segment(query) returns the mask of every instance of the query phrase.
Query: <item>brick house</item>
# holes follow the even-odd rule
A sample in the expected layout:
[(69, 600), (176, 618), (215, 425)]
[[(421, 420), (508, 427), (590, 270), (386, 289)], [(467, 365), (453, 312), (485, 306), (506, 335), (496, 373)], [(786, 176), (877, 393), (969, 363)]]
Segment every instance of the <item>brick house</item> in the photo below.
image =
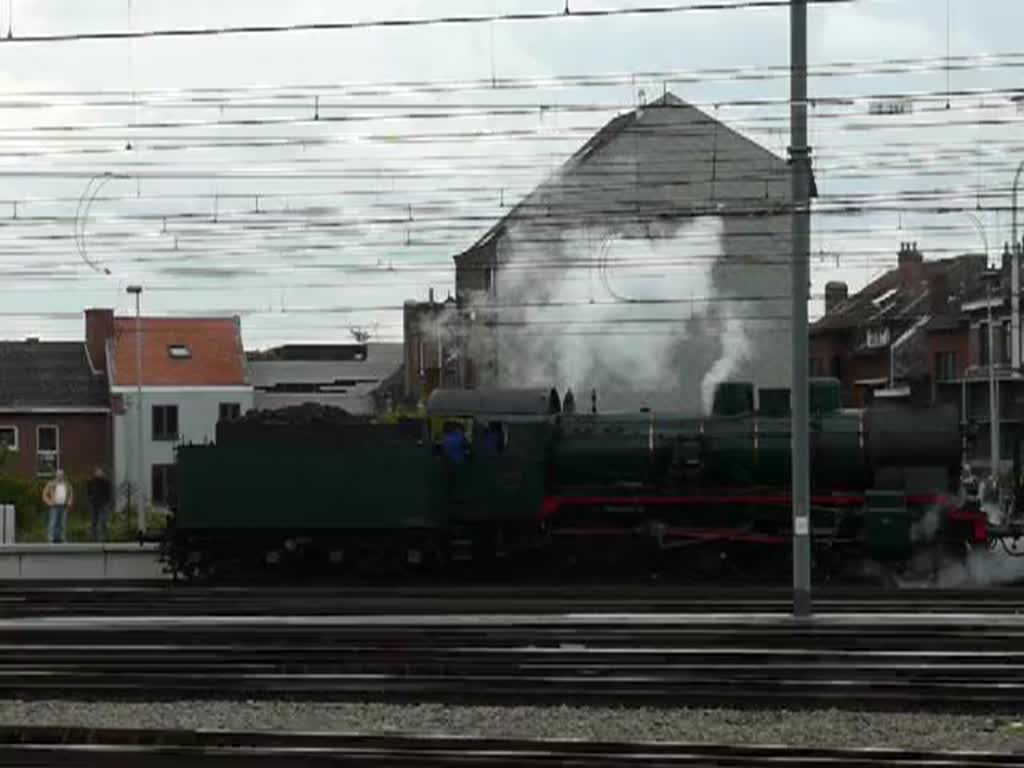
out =
[(106, 377), (82, 342), (47, 342), (30, 339), (18, 342), (0, 342), (0, 441), (8, 450), (7, 466), (18, 476), (27, 479), (52, 476), (58, 468), (75, 478), (90, 475), (96, 466), (111, 467), (111, 410)]
[[(140, 449), (142, 469), (141, 492), (145, 503), (159, 508), (173, 501), (175, 450), (179, 444), (213, 442), (217, 420), (233, 418), (253, 408), (253, 388), (249, 379), (238, 318), (141, 317), (141, 336), (137, 334), (135, 317), (115, 317), (112, 309), (87, 310), (87, 343), (91, 354), (107, 368), (112, 400), (112, 433), (114, 437), (114, 476), (122, 501), (128, 500), (132, 489), (137, 493)], [(141, 350), (141, 403), (138, 399), (137, 354)]]
[[(990, 270), (986, 255), (968, 255), (926, 262), (915, 243), (904, 243), (899, 251), (897, 268), (884, 273), (855, 295), (848, 295), (845, 284), (829, 283), (826, 287), (826, 313), (811, 326), (810, 361), (812, 375), (832, 375), (842, 382), (844, 402), (849, 406), (863, 406), (879, 395), (910, 394), (926, 401), (950, 403), (958, 408), (963, 423), (973, 425), (977, 433), (968, 457), (976, 465), (988, 467), (991, 459), (991, 433), (989, 365), (991, 359), (1000, 425), (1000, 459), (1004, 469), (1012, 457), (1012, 447), (1024, 428), (1024, 377), (1011, 368), (1010, 257), (1005, 252), (1000, 269)], [(992, 313), (993, 339), (990, 350), (988, 320), (990, 308)]]
[(913, 385), (923, 389), (927, 400), (937, 398), (939, 385), (961, 380), (970, 365), (969, 323), (961, 306), (980, 289), (986, 266), (986, 257), (970, 255), (926, 262), (916, 244), (904, 243), (899, 250), (897, 267), (884, 273), (851, 297), (844, 283), (830, 282), (826, 287), (826, 313), (810, 327), (810, 374), (840, 379), (845, 404), (859, 407), (869, 403), (878, 392)]

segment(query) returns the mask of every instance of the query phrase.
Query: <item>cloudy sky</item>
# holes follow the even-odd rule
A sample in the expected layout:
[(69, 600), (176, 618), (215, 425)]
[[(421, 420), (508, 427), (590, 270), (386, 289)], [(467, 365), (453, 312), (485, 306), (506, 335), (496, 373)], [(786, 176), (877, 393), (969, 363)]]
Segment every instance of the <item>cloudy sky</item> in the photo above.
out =
[[(399, 340), (401, 302), (453, 287), (451, 259), (612, 116), (668, 89), (783, 155), (787, 144), (788, 10), (746, 9), (639, 16), (116, 41), (0, 42), (0, 336), (71, 338), (81, 335), (81, 310), (91, 305), (130, 310), (125, 286), (142, 283), (146, 313), (241, 313), (247, 346), (308, 340), (346, 341), (354, 328), (368, 329), (379, 339)], [(1019, 0), (949, 0), (931, 0), (863, 0), (811, 9), (812, 97), (812, 132), (823, 214), (815, 220), (813, 292), (820, 294), (827, 279), (847, 279), (855, 289), (893, 263), (900, 240), (915, 240), (932, 257), (979, 249), (984, 235), (994, 253), (1009, 236), (1009, 190), (1014, 168), (1024, 154), (1020, 112), (1009, 98), (1024, 89), (1019, 38), (1024, 9)], [(15, 37), (129, 30), (412, 18), (561, 10), (564, 0), (291, 0), (10, 0), (2, 1), (0, 24)], [(573, 9), (658, 5), (662, 0), (570, 0)], [(872, 116), (872, 106), (912, 95), (912, 114)]]

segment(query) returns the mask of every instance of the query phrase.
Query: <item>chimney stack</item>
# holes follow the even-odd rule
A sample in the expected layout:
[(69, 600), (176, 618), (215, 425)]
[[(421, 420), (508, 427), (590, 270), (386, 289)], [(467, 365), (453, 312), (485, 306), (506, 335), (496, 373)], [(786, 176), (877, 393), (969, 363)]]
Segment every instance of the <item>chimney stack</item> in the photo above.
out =
[(85, 327), (86, 344), (92, 366), (98, 371), (107, 374), (107, 363), (106, 350), (108, 340), (112, 338), (114, 333), (114, 311), (110, 309), (88, 309), (85, 313), (86, 329)]
[(947, 313), (949, 309), (949, 287), (948, 274), (944, 271), (937, 271), (929, 276), (929, 304), (931, 315), (942, 315)]
[(898, 255), (898, 264), (901, 280), (901, 284), (905, 287), (910, 287), (921, 282), (923, 275), (923, 256), (919, 250), (916, 242), (901, 243), (901, 248)]
[(848, 298), (848, 286), (845, 282), (837, 281), (829, 281), (825, 287), (825, 309), (826, 315), (830, 314), (843, 302)]

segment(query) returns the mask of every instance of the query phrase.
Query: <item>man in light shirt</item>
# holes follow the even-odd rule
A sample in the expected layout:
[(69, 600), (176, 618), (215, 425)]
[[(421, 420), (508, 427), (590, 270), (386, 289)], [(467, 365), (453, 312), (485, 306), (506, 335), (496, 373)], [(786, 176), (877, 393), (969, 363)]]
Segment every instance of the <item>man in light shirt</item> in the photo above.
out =
[(68, 509), (72, 506), (74, 498), (71, 484), (67, 482), (63, 470), (58, 470), (54, 479), (47, 483), (43, 492), (43, 501), (49, 508), (48, 537), (49, 543), (63, 543), (65, 539), (65, 534)]

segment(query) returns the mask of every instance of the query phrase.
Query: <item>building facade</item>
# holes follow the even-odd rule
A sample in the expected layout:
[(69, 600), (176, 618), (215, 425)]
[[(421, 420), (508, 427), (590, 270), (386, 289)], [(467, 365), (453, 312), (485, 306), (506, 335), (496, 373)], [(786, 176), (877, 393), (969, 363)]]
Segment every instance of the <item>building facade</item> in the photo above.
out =
[(427, 302), (406, 301), (403, 308), (403, 323), (404, 345), (402, 366), (403, 372), (403, 398), (407, 403), (422, 405), (436, 388), (461, 388), (472, 382), (467, 382), (464, 367), (466, 360), (463, 354), (463, 323), (455, 299), (450, 296), (444, 301), (435, 301), (434, 291), (430, 290)]
[(175, 485), (175, 449), (180, 444), (214, 442), (218, 420), (236, 418), (253, 407), (253, 388), (249, 380), (238, 318), (141, 318), (139, 335), (135, 318), (115, 317), (111, 310), (90, 310), (87, 314), (87, 343), (90, 349), (102, 349), (111, 389), (115, 481), (122, 503), (138, 501), (159, 508), (172, 504)]
[(402, 367), (403, 344), (362, 343), (361, 344), (287, 345), (264, 351), (248, 353), (248, 370), (254, 390), (254, 407), (258, 410), (272, 410), (312, 403), (339, 408), (355, 415), (370, 415), (387, 406), (378, 394), (384, 382)]
[[(670, 93), (655, 102), (615, 118), (466, 252), (455, 257), (458, 310), (466, 329), (459, 372), (463, 385), (553, 386), (603, 390), (605, 405), (692, 407), (708, 397), (716, 378), (748, 379), (767, 387), (789, 385), (791, 353), (786, 325), (790, 309), (791, 181), (788, 162)], [(660, 390), (640, 404), (616, 396), (642, 390)]]
[(78, 342), (46, 342), (30, 339), (22, 342), (0, 342), (0, 443), (6, 456), (4, 468), (25, 479), (50, 477), (59, 469), (76, 478), (90, 476), (96, 467), (110, 468), (111, 462), (111, 409), (105, 373), (94, 367), (85, 344)]

